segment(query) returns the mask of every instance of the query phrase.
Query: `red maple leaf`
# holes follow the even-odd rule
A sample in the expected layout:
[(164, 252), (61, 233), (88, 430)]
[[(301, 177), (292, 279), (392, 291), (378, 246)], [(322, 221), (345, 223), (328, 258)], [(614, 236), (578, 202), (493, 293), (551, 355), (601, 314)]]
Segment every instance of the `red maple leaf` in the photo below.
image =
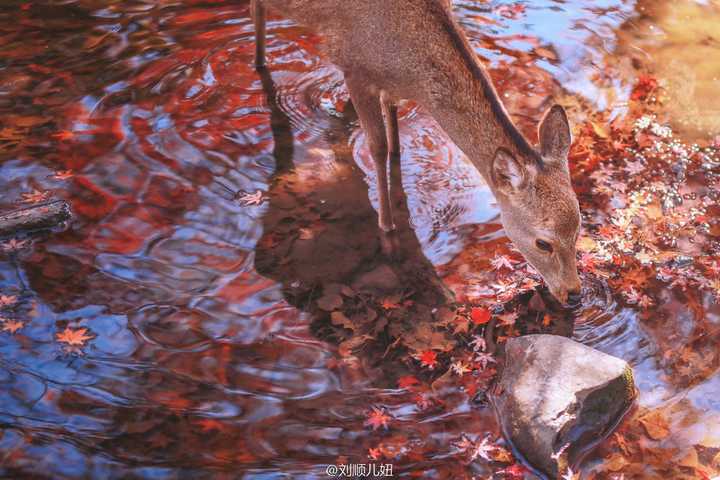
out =
[(471, 319), (475, 325), (483, 325), (489, 322), (491, 317), (491, 313), (488, 309), (481, 307), (473, 307), (471, 310)]
[(420, 382), (416, 377), (412, 376), (404, 376), (398, 379), (398, 386), (399, 388), (408, 389), (413, 386), (421, 384), (420, 383)]
[(389, 415), (387, 415), (383, 409), (377, 407), (373, 407), (371, 411), (367, 414), (367, 418), (364, 423), (365, 426), (372, 426), (373, 430), (375, 430), (381, 427), (387, 429), (391, 418)]
[(224, 430), (224, 424), (216, 419), (208, 418), (204, 418), (197, 422), (203, 432), (220, 431)]
[(636, 101), (639, 100), (644, 100), (653, 92), (658, 88), (658, 84), (657, 80), (653, 77), (646, 75), (641, 75), (638, 80), (633, 89), (631, 95), (631, 99)]
[(427, 350), (421, 354), (418, 358), (422, 365), (430, 369), (434, 369), (437, 363), (437, 354), (431, 350)]
[(523, 479), (526, 472), (528, 472), (528, 469), (519, 463), (516, 463), (508, 467), (497, 472), (498, 473), (504, 474), (508, 477), (514, 479)]
[(368, 457), (373, 460), (377, 460), (381, 458), (382, 457), (382, 453), (380, 448), (370, 448), (368, 451)]

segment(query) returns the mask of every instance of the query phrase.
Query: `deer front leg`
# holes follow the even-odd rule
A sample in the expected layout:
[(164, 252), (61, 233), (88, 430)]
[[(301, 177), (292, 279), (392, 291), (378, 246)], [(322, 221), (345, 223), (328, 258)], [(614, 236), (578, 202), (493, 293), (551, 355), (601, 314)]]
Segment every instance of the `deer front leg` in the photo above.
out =
[(251, 12), (254, 24), (255, 34), (255, 65), (257, 68), (261, 68), (265, 66), (265, 55), (266, 33), (266, 21), (265, 8), (261, 1), (262, 0), (251, 0)]
[(382, 90), (380, 98), (386, 131), (386, 136), (389, 156), (394, 159), (399, 159), (400, 151), (399, 132), (397, 111), (397, 107), (391, 100), (386, 92)]
[(390, 202), (387, 167), (387, 161), (389, 153), (385, 123), (383, 119), (383, 110), (380, 96), (369, 91), (362, 80), (355, 79), (350, 75), (346, 75), (346, 82), (352, 103), (357, 113), (362, 128), (366, 135), (370, 150), (375, 166), (379, 206), (379, 227), (386, 232), (392, 231), (394, 227)]

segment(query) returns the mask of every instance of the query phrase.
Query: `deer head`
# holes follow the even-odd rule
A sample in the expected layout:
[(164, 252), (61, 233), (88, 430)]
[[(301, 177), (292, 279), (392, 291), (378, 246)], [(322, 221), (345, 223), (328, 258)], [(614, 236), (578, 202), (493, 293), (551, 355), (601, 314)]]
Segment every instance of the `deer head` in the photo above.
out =
[(580, 224), (580, 216), (578, 202), (571, 185), (567, 157), (571, 142), (571, 134), (566, 114), (562, 107), (555, 105), (545, 115), (539, 126), (540, 155), (543, 162), (514, 153), (507, 149), (498, 148), (493, 159), (492, 170), (492, 181), (501, 212), (501, 218), (507, 234), (524, 257), (543, 277), (554, 297), (564, 304), (580, 293), (581, 285), (576, 266), (576, 245)]

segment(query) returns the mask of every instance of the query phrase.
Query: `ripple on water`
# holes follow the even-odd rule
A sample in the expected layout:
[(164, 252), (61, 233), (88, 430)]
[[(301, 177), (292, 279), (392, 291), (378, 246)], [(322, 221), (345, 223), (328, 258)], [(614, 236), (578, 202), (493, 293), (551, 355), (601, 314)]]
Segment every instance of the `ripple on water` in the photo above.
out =
[(634, 369), (635, 381), (640, 393), (638, 401), (645, 405), (657, 404), (671, 396), (677, 389), (667, 381), (665, 373), (657, 359), (658, 347), (651, 333), (645, 326), (637, 310), (622, 306), (612, 293), (606, 282), (601, 278), (586, 276), (583, 280), (584, 286), (582, 306), (576, 313), (575, 327), (573, 337), (576, 341), (627, 361)]

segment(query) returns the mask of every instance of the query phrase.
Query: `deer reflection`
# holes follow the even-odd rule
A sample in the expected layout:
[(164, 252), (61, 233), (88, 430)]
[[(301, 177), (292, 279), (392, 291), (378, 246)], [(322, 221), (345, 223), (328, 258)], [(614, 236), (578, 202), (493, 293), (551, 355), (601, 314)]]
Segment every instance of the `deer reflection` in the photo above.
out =
[(276, 169), (270, 183), (269, 206), (262, 219), (263, 235), (256, 247), (255, 267), (259, 273), (282, 283), (284, 295), (289, 303), (299, 308), (316, 314), (316, 321), (325, 315), (313, 301), (325, 291), (341, 285), (378, 298), (398, 291), (411, 292), (413, 303), (428, 306), (427, 311), (448, 303), (451, 297), (434, 270), (433, 266), (424, 256), (419, 242), (410, 226), (409, 213), (403, 191), (399, 158), (391, 162), (390, 174), (397, 229), (387, 235), (377, 228), (377, 215), (368, 198), (368, 187), (354, 161), (350, 144), (352, 112), (344, 119), (331, 118), (325, 140), (331, 147), (326, 151), (314, 151), (313, 156), (325, 156), (325, 161), (319, 165), (295, 167), (295, 152), (289, 118), (279, 106), (277, 90), (267, 69), (258, 69), (270, 109), (270, 120), (275, 144), (273, 152), (276, 162)]

